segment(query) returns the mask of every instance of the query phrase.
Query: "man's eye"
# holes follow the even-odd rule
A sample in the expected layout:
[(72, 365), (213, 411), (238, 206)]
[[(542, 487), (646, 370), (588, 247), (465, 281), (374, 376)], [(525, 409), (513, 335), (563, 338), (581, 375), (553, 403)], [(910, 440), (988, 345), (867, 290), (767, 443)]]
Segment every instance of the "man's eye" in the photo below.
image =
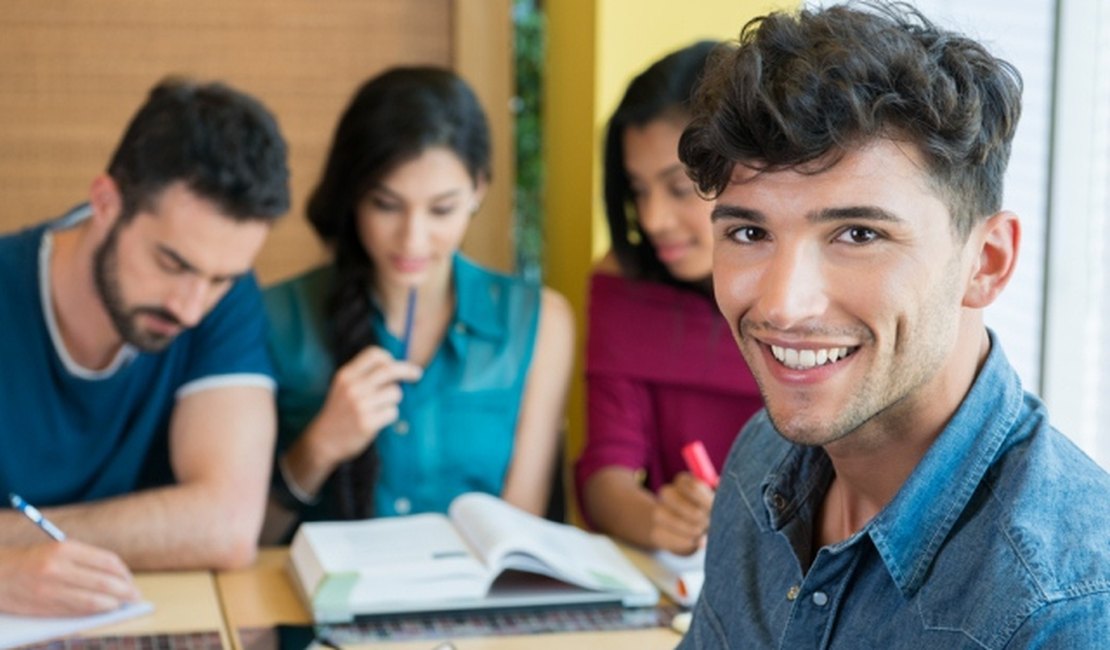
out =
[(158, 257), (159, 266), (168, 273), (174, 274), (183, 273), (186, 269), (179, 261), (171, 257), (163, 256)]
[(879, 238), (879, 234), (875, 230), (865, 227), (856, 226), (847, 228), (842, 234), (841, 238), (853, 244), (862, 244), (869, 243)]
[(735, 229), (728, 233), (729, 238), (742, 243), (754, 243), (766, 239), (767, 234), (764, 229), (752, 226), (744, 226)]

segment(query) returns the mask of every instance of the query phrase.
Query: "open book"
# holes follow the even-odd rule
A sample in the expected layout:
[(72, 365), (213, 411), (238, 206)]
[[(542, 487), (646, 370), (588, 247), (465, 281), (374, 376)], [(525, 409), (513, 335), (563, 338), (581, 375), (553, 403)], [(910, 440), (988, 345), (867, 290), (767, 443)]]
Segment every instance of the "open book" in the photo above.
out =
[(467, 493), (454, 499), (447, 516), (436, 514), (354, 521), (304, 523), (297, 531), (290, 549), (290, 571), (317, 623), (351, 621), (355, 616), (424, 611), (444, 611), (591, 603), (618, 602), (630, 607), (655, 605), (659, 593), (608, 538), (543, 519), (520, 510), (495, 497), (480, 493)]

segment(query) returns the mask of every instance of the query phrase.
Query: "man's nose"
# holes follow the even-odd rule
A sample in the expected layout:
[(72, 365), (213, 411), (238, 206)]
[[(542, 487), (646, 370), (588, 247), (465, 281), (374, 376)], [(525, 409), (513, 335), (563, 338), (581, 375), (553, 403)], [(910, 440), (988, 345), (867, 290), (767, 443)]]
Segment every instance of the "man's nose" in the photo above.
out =
[(186, 327), (192, 327), (198, 324), (205, 314), (205, 309), (211, 288), (210, 282), (204, 278), (190, 275), (181, 279), (172, 298), (171, 304), (167, 306), (170, 312)]
[(778, 246), (769, 259), (761, 281), (759, 300), (762, 317), (777, 329), (789, 329), (823, 314), (828, 309), (828, 299), (822, 261), (818, 245), (810, 243), (798, 243)]

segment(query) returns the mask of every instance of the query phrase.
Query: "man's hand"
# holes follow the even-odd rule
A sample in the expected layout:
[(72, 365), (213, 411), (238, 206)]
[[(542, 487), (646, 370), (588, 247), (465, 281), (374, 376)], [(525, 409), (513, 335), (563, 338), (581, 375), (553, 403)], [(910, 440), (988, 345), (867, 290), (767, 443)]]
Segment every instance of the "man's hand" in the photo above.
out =
[(132, 580), (130, 572), (121, 559), (113, 553), (72, 539), (62, 542), (47, 542), (27, 547), (0, 547), (0, 610), (22, 615), (65, 616), (86, 615), (116, 609), (126, 602), (139, 599), (140, 595)]
[(714, 497), (714, 491), (688, 472), (680, 472), (675, 478), (673, 482), (662, 487), (659, 492), (656, 505), (653, 509), (650, 536), (653, 546), (682, 555), (687, 555), (697, 550), (703, 544), (709, 523), (709, 517)]

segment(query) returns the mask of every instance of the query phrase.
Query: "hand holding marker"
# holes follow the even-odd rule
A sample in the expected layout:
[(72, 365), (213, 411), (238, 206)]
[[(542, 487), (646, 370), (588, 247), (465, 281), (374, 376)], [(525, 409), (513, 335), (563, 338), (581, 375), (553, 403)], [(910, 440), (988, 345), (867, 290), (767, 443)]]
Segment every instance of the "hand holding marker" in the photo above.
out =
[(685, 462), (692, 474), (715, 491), (719, 483), (719, 477), (704, 445), (699, 439), (685, 445), (681, 452)]

